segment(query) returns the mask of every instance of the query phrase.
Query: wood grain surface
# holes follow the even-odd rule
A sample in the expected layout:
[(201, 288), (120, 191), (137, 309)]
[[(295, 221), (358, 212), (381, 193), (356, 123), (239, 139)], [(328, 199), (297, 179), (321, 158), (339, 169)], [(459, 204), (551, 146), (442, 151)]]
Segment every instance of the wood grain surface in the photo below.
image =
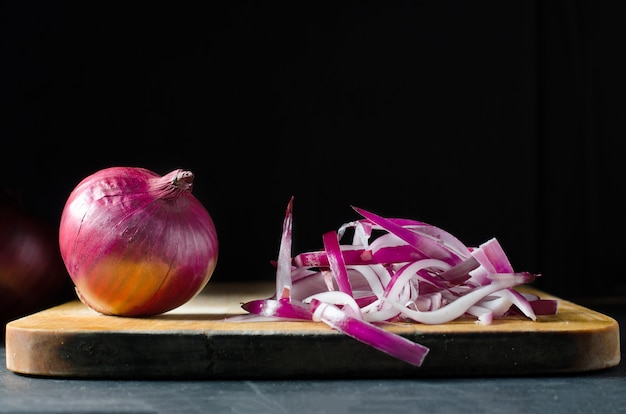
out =
[[(330, 328), (321, 322), (287, 321), (234, 321), (233, 317), (245, 314), (240, 304), (249, 300), (270, 297), (274, 288), (273, 283), (254, 283), (209, 284), (203, 293), (181, 307), (161, 315), (144, 318), (132, 318), (101, 315), (76, 300), (9, 322), (6, 327), (6, 367), (15, 373), (33, 376), (75, 378), (184, 379), (360, 378), (547, 375), (591, 371), (612, 367), (620, 363), (619, 325), (613, 318), (559, 298), (559, 309), (557, 315), (539, 316), (535, 322), (522, 317), (508, 317), (488, 325), (477, 324), (474, 319), (461, 319), (445, 324), (394, 323), (385, 325), (386, 329), (429, 347), (430, 351), (421, 367), (415, 367), (374, 349)], [(545, 298), (555, 298), (547, 293), (522, 287)]]

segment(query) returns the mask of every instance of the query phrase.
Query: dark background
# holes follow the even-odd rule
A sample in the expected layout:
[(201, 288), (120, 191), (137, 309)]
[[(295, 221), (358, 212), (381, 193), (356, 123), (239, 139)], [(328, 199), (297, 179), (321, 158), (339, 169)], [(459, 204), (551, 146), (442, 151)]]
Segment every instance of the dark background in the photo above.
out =
[(419, 219), (448, 230), (470, 246), (497, 237), (516, 269), (544, 274), (536, 284), (552, 293), (568, 298), (625, 295), (623, 256), (623, 177), (626, 94), (623, 57), (626, 31), (626, 2), (549, 1), (254, 2), (1, 1), (0, 95), (3, 184), (18, 190), (24, 207), (56, 227), (67, 195), (81, 179), (99, 169), (116, 165), (142, 166), (162, 175), (178, 167), (196, 173), (194, 193), (212, 214), (220, 239), (220, 261), (212, 280), (231, 281), (275, 278), (270, 261), (277, 257), (284, 209), (294, 195), (294, 253), (320, 248), (322, 234), (358, 217), (351, 204), (383, 215)]

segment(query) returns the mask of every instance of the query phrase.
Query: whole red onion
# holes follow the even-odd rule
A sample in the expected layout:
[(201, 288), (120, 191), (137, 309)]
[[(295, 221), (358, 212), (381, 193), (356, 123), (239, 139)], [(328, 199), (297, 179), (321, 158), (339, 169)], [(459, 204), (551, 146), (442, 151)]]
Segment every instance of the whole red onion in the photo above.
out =
[(207, 284), (216, 267), (218, 255), (218, 240), (216, 230), (210, 214), (197, 198), (191, 194), (194, 176), (190, 171), (178, 169), (162, 176), (144, 168), (130, 167), (113, 167), (103, 169), (83, 179), (72, 191), (63, 210), (60, 223), (59, 240), (61, 255), (81, 301), (99, 313), (121, 316), (148, 316), (163, 313), (178, 307), (197, 295)]
[[(71, 283), (58, 250), (56, 229), (18, 204), (7, 201), (0, 201), (0, 322), (3, 324), (17, 318), (59, 303), (69, 298)], [(1, 331), (0, 337), (4, 337), (4, 330)]]

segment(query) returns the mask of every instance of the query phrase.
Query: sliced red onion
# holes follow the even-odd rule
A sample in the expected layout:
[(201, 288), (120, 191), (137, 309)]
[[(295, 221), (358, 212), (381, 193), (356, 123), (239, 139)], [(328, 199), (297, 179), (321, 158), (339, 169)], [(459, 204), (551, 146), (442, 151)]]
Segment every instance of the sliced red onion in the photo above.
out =
[(444, 248), (442, 244), (430, 238), (426, 237), (407, 229), (392, 221), (357, 207), (353, 207), (354, 210), (369, 220), (379, 225), (388, 231), (405, 241), (419, 252), (427, 257), (431, 257), (445, 261), (452, 265), (454, 265), (462, 261), (459, 257), (453, 254), (448, 250)]
[(530, 302), (520, 293), (514, 289), (508, 288), (498, 293), (510, 300), (511, 304), (516, 306), (525, 316), (532, 320), (536, 320), (536, 314)]
[(291, 295), (292, 278), (291, 277), (291, 255), (292, 233), (292, 219), (293, 197), (292, 195), (288, 203), (284, 220), (277, 265), (276, 278), (276, 299), (289, 299)]
[(334, 305), (314, 300), (311, 303), (313, 310), (313, 319), (317, 321), (321, 321), (333, 328), (357, 340), (413, 365), (420, 367), (429, 351), (429, 348), (392, 333), (365, 321), (350, 316)]
[[(384, 246), (374, 250), (370, 248), (362, 248), (361, 246), (343, 245), (340, 246), (344, 260), (346, 265), (374, 264), (415, 261), (421, 259), (430, 258), (422, 254), (407, 244), (402, 245)], [(304, 252), (294, 257), (293, 264), (299, 267), (325, 267), (330, 265), (326, 251), (317, 251), (313, 252)]]
[(510, 273), (515, 272), (497, 239), (493, 238), (472, 250), (471, 254), (474, 259), (478, 262), (480, 266), (469, 273), (472, 279), (478, 284), (483, 284), (488, 278), (490, 273)]
[[(525, 293), (514, 291), (523, 297), (526, 303), (531, 307), (533, 312), (537, 315), (553, 315), (557, 313), (558, 309), (558, 299), (541, 299), (538, 295), (534, 294)], [(519, 310), (519, 305), (515, 309), (511, 309), (510, 311)]]
[[(420, 283), (416, 283), (418, 279), (424, 277), (419, 275), (420, 271), (427, 268), (445, 268), (450, 267), (444, 262), (437, 259), (426, 259), (408, 264), (396, 271), (392, 279), (387, 285), (383, 297), (385, 299), (401, 303), (409, 303), (414, 301), (419, 295), (418, 288)], [(390, 305), (383, 300), (381, 310)]]
[(440, 278), (445, 280), (451, 283), (461, 283), (465, 281), (470, 278), (470, 274), (472, 270), (476, 269), (480, 265), (474, 257), (470, 257), (464, 261), (442, 272), (438, 275)]
[(352, 288), (349, 280), (347, 271), (338, 240), (336, 232), (332, 231), (333, 232), (328, 232), (323, 235), (323, 243), (329, 260), (329, 264), (338, 286), (339, 290), (347, 294), (352, 295)]
[(337, 291), (322, 292), (311, 296), (303, 301), (305, 303), (311, 303), (311, 302), (331, 304), (336, 306), (340, 306), (345, 313), (350, 316), (358, 319), (362, 319), (361, 309), (355, 299), (348, 293)]
[(472, 291), (461, 296), (452, 302), (436, 310), (425, 312), (416, 311), (409, 308), (389, 299), (383, 299), (399, 310), (407, 317), (417, 322), (428, 324), (442, 324), (456, 319), (464, 315), (468, 310), (472, 306), (489, 295), (500, 290), (527, 283), (535, 279), (532, 274), (526, 273), (512, 274), (509, 277), (495, 280), (491, 283), (472, 290)]
[[(365, 218), (345, 223), (338, 230), (324, 233), (322, 239), (324, 250), (300, 253), (290, 259), (292, 198), (286, 212), (277, 267), (277, 289), (274, 298), (248, 302), (242, 306), (246, 311), (261, 318), (308, 319), (324, 322), (333, 328), (411, 364), (420, 366), (428, 352), (427, 348), (387, 331), (375, 323), (399, 321), (432, 324), (443, 324), (462, 317), (475, 317), (477, 323), (490, 324), (495, 319), (518, 313), (536, 321), (536, 315), (557, 313), (556, 301), (518, 292), (514, 287), (532, 282), (539, 275), (514, 271), (499, 242), (494, 238), (476, 247), (469, 248), (452, 235), (430, 224), (414, 220), (382, 217), (357, 207), (352, 208)], [(352, 243), (340, 243), (348, 229), (354, 229)]]
[(532, 308), (533, 312), (537, 315), (553, 315), (557, 313), (558, 309), (558, 300), (554, 299), (539, 299), (528, 302)]
[(299, 305), (286, 300), (264, 299), (266, 300), (255, 300), (247, 302), (242, 305), (243, 309), (255, 315), (275, 317), (290, 319), (311, 320), (313, 315), (302, 305)]

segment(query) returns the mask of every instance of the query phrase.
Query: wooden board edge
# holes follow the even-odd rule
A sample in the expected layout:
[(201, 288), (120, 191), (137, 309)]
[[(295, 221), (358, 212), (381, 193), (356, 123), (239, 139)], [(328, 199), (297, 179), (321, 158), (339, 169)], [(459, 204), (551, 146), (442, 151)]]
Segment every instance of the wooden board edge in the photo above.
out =
[[(444, 333), (436, 335), (413, 335), (410, 339), (429, 347), (431, 351), (421, 367), (414, 367), (339, 333), (319, 335), (315, 337), (283, 334), (262, 338), (252, 334), (245, 337), (226, 333), (186, 335), (171, 333), (159, 335), (129, 335), (114, 333), (107, 335), (106, 340), (99, 334), (87, 333), (72, 335), (49, 333), (33, 336), (28, 331), (10, 330), (6, 357), (7, 368), (14, 373), (46, 377), (155, 379), (160, 378), (255, 379), (304, 378), (439, 377), (504, 375), (508, 376), (577, 373), (593, 371), (614, 367), (620, 363), (620, 350), (617, 324), (599, 332), (587, 333), (556, 332), (540, 335), (531, 341), (522, 332), (504, 336), (494, 333)], [(147, 350), (158, 349), (158, 353)]]
[[(326, 332), (313, 338), (283, 331), (262, 341), (252, 333), (241, 343), (241, 336), (222, 332), (201, 331), (193, 334), (167, 331), (154, 335), (141, 335), (118, 332), (106, 333), (106, 341), (102, 340), (102, 332), (70, 332), (26, 329), (18, 320), (6, 325), (6, 368), (18, 374), (46, 377), (75, 378), (206, 378), (210, 379), (223, 378), (250, 379), (261, 378), (306, 378), (439, 377), (489, 375), (507, 376), (576, 373), (600, 370), (617, 366), (621, 361), (619, 325), (614, 318), (580, 306), (602, 322), (590, 330), (544, 332), (532, 341), (526, 340), (524, 332), (509, 332), (504, 338), (496, 332), (426, 332), (416, 331), (403, 335), (432, 349), (421, 368), (411, 366), (337, 332)], [(152, 353), (149, 349), (160, 349), (160, 353)], [(484, 347), (476, 347), (475, 343), (483, 343)]]

